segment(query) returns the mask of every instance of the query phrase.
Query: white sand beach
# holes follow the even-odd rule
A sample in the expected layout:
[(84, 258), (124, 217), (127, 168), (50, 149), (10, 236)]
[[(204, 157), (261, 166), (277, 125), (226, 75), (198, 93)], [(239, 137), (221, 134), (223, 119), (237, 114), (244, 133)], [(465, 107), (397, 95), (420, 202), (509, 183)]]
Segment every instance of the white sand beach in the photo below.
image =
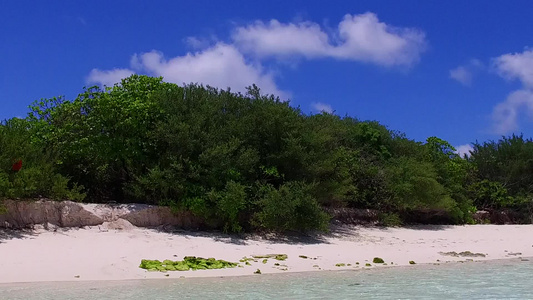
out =
[[(50, 281), (113, 280), (156, 278), (202, 277), (251, 275), (259, 268), (262, 274), (273, 273), (330, 270), (363, 269), (368, 262), (375, 268), (384, 265), (371, 263), (374, 257), (383, 258), (387, 267), (410, 265), (409, 260), (419, 264), (475, 261), (524, 257), (533, 257), (533, 225), (469, 225), (465, 226), (423, 226), (404, 228), (388, 228), (351, 226), (337, 227), (329, 234), (312, 237), (295, 237), (279, 239), (255, 236), (240, 238), (214, 233), (179, 231), (173, 233), (135, 227), (121, 230), (104, 228), (103, 226), (88, 227), (80, 229), (66, 229), (22, 231), (0, 231), (0, 283)], [(228, 269), (191, 271), (149, 272), (139, 268), (141, 259), (180, 260), (185, 256), (211, 257), (237, 262), (244, 257), (267, 254), (287, 254), (288, 258), (284, 261), (258, 259), (250, 265)], [(467, 253), (456, 256), (442, 254), (448, 252), (462, 253), (467, 251), (485, 256), (471, 256)]]

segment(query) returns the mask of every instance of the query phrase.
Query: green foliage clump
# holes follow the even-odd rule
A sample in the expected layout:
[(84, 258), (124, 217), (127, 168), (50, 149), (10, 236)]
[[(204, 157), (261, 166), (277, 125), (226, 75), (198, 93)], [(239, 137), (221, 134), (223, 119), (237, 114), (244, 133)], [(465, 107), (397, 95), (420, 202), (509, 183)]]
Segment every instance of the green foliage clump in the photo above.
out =
[(326, 230), (328, 226), (329, 217), (326, 213), (322, 211), (319, 204), (313, 196), (311, 192), (313, 186), (300, 182), (291, 182), (281, 185), (278, 190), (271, 185), (266, 185), (261, 188), (259, 204), (260, 210), (255, 215), (256, 224), (261, 227), (282, 231), (293, 230), (302, 230), (319, 229)]
[(411, 261), (413, 260), (409, 261), (409, 264), (414, 265), (412, 264), (416, 264), (415, 261)]
[[(47, 149), (43, 149), (32, 140), (35, 133), (34, 125), (26, 119), (13, 118), (0, 123), (0, 198), (8, 198), (12, 199), (21, 198), (25, 199), (44, 197), (59, 200), (68, 200), (81, 201), (86, 195), (82, 192), (83, 187), (71, 182), (69, 178), (63, 175), (59, 174), (58, 165), (55, 161), (57, 154), (53, 150)], [(22, 161), (22, 168), (18, 171), (12, 170), (12, 165), (18, 161)]]
[(0, 201), (0, 215), (3, 214), (7, 213), (7, 209), (4, 204), (3, 204), (1, 200)]
[(378, 257), (374, 257), (373, 259), (373, 263), (384, 263), (384, 260), (383, 259)]
[(343, 267), (347, 265), (344, 263), (338, 263), (334, 266), (339, 267)]
[(379, 220), (381, 225), (383, 226), (390, 227), (396, 227), (400, 226), (404, 223), (403, 222), (400, 216), (396, 213), (381, 213), (379, 216)]
[(472, 167), (471, 175), (472, 179), (467, 188), (468, 194), (477, 208), (485, 210), (509, 210), (515, 213), (521, 222), (530, 222), (533, 210), (533, 139), (526, 139), (521, 135), (513, 135), (509, 137), (503, 137), (499, 140), (473, 144), (473, 150), (467, 159)]
[(223, 260), (218, 260), (211, 258), (206, 259), (198, 257), (191, 256), (187, 256), (181, 261), (177, 261), (165, 260), (162, 262), (158, 260), (147, 260), (145, 259), (141, 260), (140, 268), (145, 269), (149, 271), (159, 271), (163, 272), (168, 271), (176, 271), (199, 270), (212, 269), (233, 268), (237, 266), (237, 263), (230, 262)]

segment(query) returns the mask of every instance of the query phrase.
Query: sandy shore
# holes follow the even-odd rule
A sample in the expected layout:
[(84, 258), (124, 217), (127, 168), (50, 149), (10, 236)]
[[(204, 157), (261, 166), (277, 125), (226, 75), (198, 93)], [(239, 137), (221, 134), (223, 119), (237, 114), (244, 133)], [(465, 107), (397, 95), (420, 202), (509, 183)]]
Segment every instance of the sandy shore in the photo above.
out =
[[(127, 230), (104, 230), (100, 227), (80, 229), (35, 230), (30, 232), (0, 231), (0, 283), (48, 281), (105, 280), (118, 280), (133, 279), (252, 275), (259, 268), (263, 274), (272, 273), (351, 269), (361, 269), (369, 262), (374, 268), (382, 265), (371, 263), (374, 257), (383, 258), (388, 266), (408, 265), (411, 260), (417, 264), (453, 262), (471, 260), (486, 260), (525, 257), (533, 257), (533, 225), (473, 225), (468, 226), (425, 226), (406, 228), (386, 228), (340, 227), (326, 235), (314, 237), (296, 237), (280, 239), (259, 237), (238, 238), (220, 234), (182, 231), (171, 233), (148, 229), (134, 228)], [(138, 267), (141, 259), (180, 260), (185, 256), (211, 257), (237, 262), (244, 257), (266, 254), (287, 254), (288, 258), (284, 261), (269, 259), (265, 264), (261, 258), (249, 265), (231, 269), (172, 272), (148, 272)], [(485, 254), (477, 257), (444, 255), (444, 252), (467, 252)]]

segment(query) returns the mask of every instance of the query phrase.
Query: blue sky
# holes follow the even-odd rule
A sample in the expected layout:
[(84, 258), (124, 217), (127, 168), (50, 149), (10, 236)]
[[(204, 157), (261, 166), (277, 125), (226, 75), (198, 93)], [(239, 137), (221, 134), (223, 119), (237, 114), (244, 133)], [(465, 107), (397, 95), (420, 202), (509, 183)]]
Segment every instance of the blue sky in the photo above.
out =
[(498, 138), (516, 132), (531, 138), (533, 130), (533, 50), (532, 1), (330, 1), (266, 1), (260, 4), (254, 1), (116, 1), (3, 1), (0, 18), (0, 119), (26, 116), (28, 105), (35, 100), (63, 95), (72, 100), (85, 86), (111, 84), (132, 73), (164, 76), (165, 80), (179, 84), (194, 82), (240, 91), (255, 82), (265, 92), (278, 94), (308, 114), (325, 110), (366, 120), (377, 120), (392, 129), (407, 133), (408, 138), (423, 141), (430, 136), (438, 136), (456, 146)]

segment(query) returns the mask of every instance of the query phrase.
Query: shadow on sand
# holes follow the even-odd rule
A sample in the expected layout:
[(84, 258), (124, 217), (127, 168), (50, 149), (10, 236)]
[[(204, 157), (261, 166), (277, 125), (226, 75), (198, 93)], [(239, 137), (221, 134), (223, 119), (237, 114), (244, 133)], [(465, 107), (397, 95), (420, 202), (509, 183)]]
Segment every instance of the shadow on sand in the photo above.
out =
[(17, 230), (11, 229), (7, 229), (1, 228), (0, 231), (0, 244), (4, 243), (8, 240), (17, 239), (22, 239), (32, 237), (36, 235), (33, 231), (29, 230), (25, 230), (15, 229)]
[(329, 232), (310, 232), (306, 233), (296, 232), (290, 232), (282, 234), (276, 233), (267, 233), (263, 232), (255, 233), (236, 234), (224, 233), (220, 231), (197, 231), (178, 229), (171, 229), (167, 228), (161, 229), (157, 231), (184, 236), (210, 238), (216, 241), (236, 245), (245, 245), (252, 241), (264, 241), (275, 244), (278, 243), (298, 245), (330, 244), (329, 239), (335, 238), (350, 239), (357, 239), (361, 237), (359, 228), (374, 228), (385, 231), (395, 228), (403, 228), (412, 230), (431, 231), (436, 231), (445, 230), (453, 227), (455, 225), (411, 225), (400, 227), (385, 227), (350, 225), (343, 224), (341, 225), (331, 225)]

